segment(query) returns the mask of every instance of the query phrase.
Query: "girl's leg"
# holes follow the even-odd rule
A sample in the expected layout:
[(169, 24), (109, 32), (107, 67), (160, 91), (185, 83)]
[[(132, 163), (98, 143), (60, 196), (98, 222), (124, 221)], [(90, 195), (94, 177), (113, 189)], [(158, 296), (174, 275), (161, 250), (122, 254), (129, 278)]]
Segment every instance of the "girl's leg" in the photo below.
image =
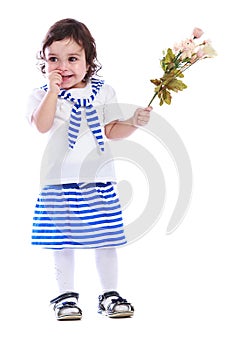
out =
[(100, 280), (103, 291), (103, 293), (110, 291), (117, 290), (118, 274), (118, 263), (117, 252), (116, 248), (99, 248), (94, 251), (96, 252), (95, 253), (96, 265)]
[(62, 250), (54, 251), (55, 274), (60, 294), (59, 296), (51, 300), (50, 303), (53, 305), (56, 317), (59, 320), (80, 320), (82, 317), (82, 311), (78, 306), (78, 302), (79, 294), (74, 292), (74, 250), (70, 249), (64, 249)]
[(61, 250), (55, 250), (54, 252), (55, 274), (60, 294), (75, 290), (74, 289), (74, 250), (72, 249), (63, 249)]
[[(104, 312), (107, 315), (111, 317), (127, 317), (133, 315), (133, 308), (124, 298), (123, 300), (117, 292), (116, 294), (117, 289), (118, 275), (118, 263), (117, 252), (116, 248), (107, 248), (99, 249), (101, 248), (95, 250), (96, 265), (100, 280), (102, 286), (103, 294), (99, 296), (99, 312), (102, 313)], [(110, 316), (108, 308), (112, 303), (114, 306), (114, 310)]]

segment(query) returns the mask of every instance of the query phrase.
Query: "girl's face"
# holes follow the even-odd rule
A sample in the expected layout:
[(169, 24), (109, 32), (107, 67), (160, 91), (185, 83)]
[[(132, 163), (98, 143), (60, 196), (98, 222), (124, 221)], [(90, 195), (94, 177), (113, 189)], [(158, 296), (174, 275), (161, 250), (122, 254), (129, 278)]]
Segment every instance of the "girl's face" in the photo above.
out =
[(60, 41), (54, 41), (50, 46), (45, 49), (46, 68), (46, 73), (49, 73), (55, 70), (61, 74), (62, 78), (62, 83), (60, 87), (65, 89), (76, 88), (84, 87), (86, 84), (83, 80), (89, 67), (86, 62), (85, 50), (78, 44), (74, 40), (67, 38)]

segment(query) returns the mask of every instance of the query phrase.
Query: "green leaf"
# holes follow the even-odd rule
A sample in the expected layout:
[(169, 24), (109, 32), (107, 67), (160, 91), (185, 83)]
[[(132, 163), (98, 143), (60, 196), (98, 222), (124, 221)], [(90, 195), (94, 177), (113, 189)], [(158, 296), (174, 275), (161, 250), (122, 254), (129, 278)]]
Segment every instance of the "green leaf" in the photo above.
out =
[(168, 48), (167, 51), (164, 62), (167, 63), (173, 62), (173, 61), (175, 58), (176, 57), (171, 48)]
[(176, 57), (172, 50), (173, 49), (168, 48), (166, 53), (160, 61), (160, 64), (164, 72), (169, 71), (175, 67), (174, 61)]
[(187, 88), (187, 85), (180, 80), (179, 80), (175, 78), (176, 79), (171, 80), (166, 86), (167, 89), (171, 90), (176, 92), (181, 91), (186, 88)]
[(158, 93), (161, 89), (162, 86), (161, 85), (156, 87), (155, 86), (154, 91)]
[(182, 78), (184, 77), (184, 75), (181, 71), (177, 71), (176, 76)]
[(166, 71), (166, 66), (163, 58), (160, 62), (161, 68), (164, 70), (162, 71)]
[(166, 104), (170, 105), (171, 103), (171, 97), (172, 99), (170, 92), (169, 91), (165, 89), (164, 91), (163, 89), (163, 99)]
[(163, 100), (161, 96), (159, 105), (162, 106), (163, 104)]
[(150, 81), (155, 85), (157, 86), (161, 84), (161, 81), (158, 79), (151, 79)]

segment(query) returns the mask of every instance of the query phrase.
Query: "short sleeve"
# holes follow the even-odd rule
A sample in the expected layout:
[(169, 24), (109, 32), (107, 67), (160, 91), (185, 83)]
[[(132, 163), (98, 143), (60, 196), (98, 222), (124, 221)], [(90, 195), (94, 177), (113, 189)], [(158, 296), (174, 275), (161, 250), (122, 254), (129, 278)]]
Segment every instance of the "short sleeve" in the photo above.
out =
[(120, 120), (124, 119), (123, 116), (119, 103), (118, 103), (115, 90), (109, 85), (105, 84), (107, 85), (104, 85), (105, 94), (104, 113), (104, 121), (103, 119), (104, 125), (105, 125), (115, 120)]
[(34, 111), (39, 105), (41, 101), (42, 100), (45, 93), (43, 90), (36, 88), (34, 89), (33, 89), (30, 95), (29, 94), (26, 110), (26, 118), (31, 125), (32, 123), (32, 115)]

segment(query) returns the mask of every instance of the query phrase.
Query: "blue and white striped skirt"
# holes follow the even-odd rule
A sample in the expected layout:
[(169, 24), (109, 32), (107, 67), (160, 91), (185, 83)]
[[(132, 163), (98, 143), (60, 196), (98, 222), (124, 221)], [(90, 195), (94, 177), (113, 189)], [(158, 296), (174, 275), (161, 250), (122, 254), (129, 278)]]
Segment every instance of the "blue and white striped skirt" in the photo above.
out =
[(119, 199), (111, 182), (105, 183), (88, 183), (54, 185), (49, 185), (45, 186), (40, 194), (36, 204), (33, 220), (32, 240), (32, 244), (46, 248), (54, 249), (73, 248), (93, 248), (114, 247), (122, 245), (127, 243), (123, 227), (122, 212)]

